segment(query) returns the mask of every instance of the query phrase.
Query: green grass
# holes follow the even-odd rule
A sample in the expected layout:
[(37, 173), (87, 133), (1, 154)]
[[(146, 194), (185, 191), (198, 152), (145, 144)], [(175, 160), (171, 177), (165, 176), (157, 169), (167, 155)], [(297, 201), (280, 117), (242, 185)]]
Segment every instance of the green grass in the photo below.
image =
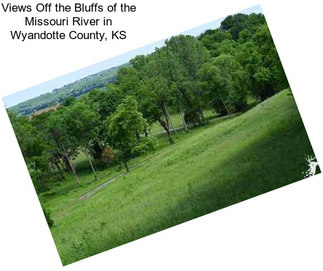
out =
[[(314, 153), (312, 149), (293, 98), (289, 90), (285, 90), (260, 104), (240, 116), (217, 123), (212, 123), (192, 130), (188, 133), (181, 133), (173, 146), (163, 145), (158, 151), (145, 157), (140, 157), (131, 161), (132, 166), (147, 161), (144, 166), (134, 170), (124, 177), (108, 185), (87, 200), (79, 201), (78, 198), (109, 178), (123, 171), (123, 168), (99, 169), (99, 180), (93, 183), (93, 176), (87, 171), (81, 172), (82, 187), (71, 189), (73, 185), (71, 178), (52, 189), (53, 195), (40, 195), (42, 205), (51, 210), (55, 225), (51, 229), (56, 245), (64, 265), (98, 253), (158, 231), (260, 194), (304, 178), (302, 172), (307, 168), (305, 157)], [(80, 170), (82, 162), (80, 157), (77, 165)]]

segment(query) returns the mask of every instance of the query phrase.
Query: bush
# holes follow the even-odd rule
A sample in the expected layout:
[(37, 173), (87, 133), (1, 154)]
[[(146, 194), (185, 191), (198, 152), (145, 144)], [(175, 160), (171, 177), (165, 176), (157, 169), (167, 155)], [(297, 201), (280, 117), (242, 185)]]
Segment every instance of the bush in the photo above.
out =
[(141, 140), (140, 144), (134, 147), (132, 151), (132, 154), (135, 156), (143, 155), (153, 151), (156, 150), (157, 146), (157, 139), (153, 137), (146, 137)]

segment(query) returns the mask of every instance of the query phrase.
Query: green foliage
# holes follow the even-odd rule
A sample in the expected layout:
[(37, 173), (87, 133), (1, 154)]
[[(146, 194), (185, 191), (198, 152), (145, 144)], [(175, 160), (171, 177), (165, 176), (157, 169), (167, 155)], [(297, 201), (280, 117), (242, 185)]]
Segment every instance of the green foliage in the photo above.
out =
[(170, 52), (174, 54), (178, 60), (178, 64), (181, 68), (180, 76), (178, 80), (176, 80), (177, 91), (175, 96), (177, 101), (177, 107), (184, 111), (185, 119), (194, 124), (197, 120), (197, 123), (203, 123), (203, 115), (202, 113), (204, 108), (203, 99), (203, 94), (197, 83), (198, 79), (198, 70), (208, 61), (210, 56), (208, 51), (199, 40), (189, 36), (179, 35), (166, 41), (166, 46)]
[(137, 109), (137, 103), (135, 99), (131, 96), (127, 96), (121, 104), (117, 108), (115, 113), (108, 117), (105, 123), (106, 130), (110, 140), (113, 147), (121, 151), (122, 155), (122, 160), (124, 161), (126, 169), (128, 170), (127, 161), (131, 155), (134, 147), (138, 145), (140, 141), (140, 135), (147, 129), (148, 125), (142, 115)]
[(132, 151), (132, 154), (136, 156), (145, 155), (154, 151), (158, 148), (158, 140), (154, 137), (146, 137), (142, 139), (141, 140), (138, 145), (135, 146)]
[(92, 128), (95, 129), (94, 136), (91, 137), (91, 140), (87, 146), (91, 156), (97, 159), (101, 159), (102, 152), (106, 144), (108, 144), (106, 135), (104, 125), (102, 125), (103, 121), (113, 113), (121, 102), (124, 96), (124, 95), (114, 83), (113, 85), (109, 85), (107, 90), (94, 90), (89, 93), (82, 98), (83, 102), (94, 112), (96, 113), (95, 119), (99, 122)]
[(40, 191), (44, 188), (43, 185), (42, 180), (44, 173), (42, 168), (37, 166), (35, 162), (28, 162), (27, 164), (27, 168), (29, 172), (31, 178), (33, 182), (34, 186), (36, 190), (36, 191)]
[(221, 23), (220, 29), (224, 31), (228, 31), (231, 33), (232, 37), (234, 40), (238, 40), (240, 32), (241, 32), (246, 29), (250, 31), (254, 31), (254, 29), (261, 25), (265, 24), (265, 19), (263, 15), (264, 14), (252, 14), (248, 15), (244, 14), (235, 14), (237, 15), (232, 15), (227, 17)]
[(224, 89), (224, 93), (227, 93), (227, 97), (225, 99), (226, 106), (232, 110), (229, 111), (238, 112), (243, 110), (246, 108), (247, 102), (246, 98), (247, 96), (247, 87), (245, 83), (246, 79), (246, 74), (239, 62), (233, 56), (227, 55), (221, 55), (215, 59), (213, 63), (214, 63), (220, 73), (220, 78), (221, 76), (223, 81), (222, 86)]
[(165, 42), (167, 47), (172, 52), (177, 56), (183, 68), (184, 68), (185, 76), (188, 80), (195, 80), (196, 78), (198, 69), (208, 60), (209, 54), (207, 50), (198, 40), (191, 36), (177, 35), (179, 36), (173, 37)]
[(262, 60), (264, 67), (268, 69), (270, 73), (272, 87), (275, 93), (280, 89), (288, 87), (288, 82), (286, 77), (276, 49), (271, 35), (267, 25), (263, 25), (258, 29), (253, 38), (254, 42), (258, 46), (260, 54), (261, 54)]
[(214, 30), (208, 30), (206, 31), (202, 34), (198, 38), (201, 42), (209, 51), (211, 56), (214, 57), (218, 56), (222, 53), (228, 54), (229, 53), (233, 53), (236, 46), (236, 44), (232, 38), (231, 34), (227, 31), (224, 31), (220, 29), (216, 29)]
[(13, 112), (9, 111), (8, 114), (17, 138), (19, 144), (22, 152), (24, 156), (27, 160), (33, 156), (41, 155), (44, 147), (44, 143), (42, 139), (37, 132), (37, 129), (34, 127), (32, 125), (27, 117), (19, 117)]
[(76, 98), (72, 96), (68, 96), (63, 102), (62, 105), (65, 106), (69, 106), (74, 103), (76, 99), (74, 99)]
[(46, 142), (42, 135), (32, 124), (27, 117), (18, 117), (14, 112), (8, 112), (16, 137), (22, 152), (35, 187), (37, 191), (45, 188), (45, 178), (53, 172), (51, 166), (48, 162), (50, 156), (49, 151), (49, 147)]
[(221, 114), (229, 114), (233, 112), (241, 111), (245, 109), (247, 104), (247, 87), (245, 83), (246, 75), (242, 67), (233, 56), (223, 54), (216, 58), (215, 58), (213, 62), (205, 64), (199, 71), (200, 81), (200, 85), (206, 94), (206, 98), (210, 101), (214, 109)]
[[(241, 81), (244, 91), (240, 92), (236, 91), (233, 96), (229, 100), (231, 104), (234, 103), (234, 100), (240, 99), (239, 105), (235, 106), (239, 111), (245, 109), (244, 93), (246, 89), (251, 92), (254, 97), (260, 100), (263, 100), (273, 95), (282, 89), (288, 87), (288, 83), (281, 64), (275, 47), (264, 17), (262, 14), (252, 14), (248, 15), (242, 14), (238, 14), (228, 17), (222, 21), (220, 28), (212, 31), (207, 31), (200, 36), (199, 39), (205, 47), (209, 49), (211, 56), (218, 57), (223, 54), (231, 56), (240, 63), (244, 71), (243, 80), (233, 75), (233, 80), (227, 78), (226, 83), (235, 85), (234, 81)], [(239, 75), (242, 75), (240, 67)]]
[(115, 87), (111, 86), (110, 85), (108, 90), (94, 90), (92, 91), (87, 95), (83, 97), (84, 102), (88, 104), (91, 109), (92, 110), (96, 112), (99, 116), (100, 120), (104, 120), (110, 115), (114, 112), (117, 106), (121, 101), (123, 97), (122, 93)]
[(99, 117), (97, 113), (86, 103), (82, 99), (81, 101), (76, 102), (69, 106), (63, 109), (63, 115), (61, 119), (61, 123), (64, 127), (65, 135), (68, 139), (68, 144), (71, 148), (74, 144), (75, 147), (82, 146), (88, 146), (89, 141), (95, 138), (96, 134), (96, 128), (99, 123)]

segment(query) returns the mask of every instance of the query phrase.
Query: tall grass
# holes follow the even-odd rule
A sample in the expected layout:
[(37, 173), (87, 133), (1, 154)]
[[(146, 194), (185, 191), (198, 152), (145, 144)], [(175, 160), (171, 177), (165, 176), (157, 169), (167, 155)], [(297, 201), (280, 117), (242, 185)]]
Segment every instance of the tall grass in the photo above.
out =
[[(188, 220), (296, 181), (303, 178), (302, 173), (306, 168), (305, 156), (314, 154), (293, 98), (289, 91), (285, 90), (260, 104), (240, 116), (194, 129), (179, 136), (174, 145), (170, 146), (165, 145), (155, 153), (148, 156), (135, 159), (131, 163), (136, 164), (147, 161), (143, 166), (132, 171), (117, 181), (108, 185), (87, 200), (79, 201), (80, 196), (116, 174), (122, 172), (121, 168), (106, 169), (98, 171), (99, 179), (95, 184), (89, 171), (80, 177), (85, 186), (61, 193), (58, 186), (54, 189), (55, 193), (50, 196), (41, 196), (42, 203), (50, 211), (55, 224), (51, 230), (64, 266), (65, 265)], [(60, 186), (66, 186), (71, 180)]]

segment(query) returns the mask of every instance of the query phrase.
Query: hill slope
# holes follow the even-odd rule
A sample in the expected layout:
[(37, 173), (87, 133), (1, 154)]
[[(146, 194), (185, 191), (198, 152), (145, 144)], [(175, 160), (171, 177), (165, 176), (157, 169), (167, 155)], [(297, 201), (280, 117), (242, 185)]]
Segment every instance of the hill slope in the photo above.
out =
[(103, 88), (107, 83), (115, 81), (113, 80), (119, 68), (129, 64), (125, 64), (120, 66), (114, 67), (95, 74), (90, 75), (74, 82), (64, 86), (61, 88), (55, 89), (51, 92), (44, 94), (21, 103), (10, 108), (10, 110), (22, 115), (28, 115), (36, 111), (41, 110), (54, 104), (59, 103), (63, 101), (69, 96), (78, 97), (94, 89)]
[[(307, 168), (305, 157), (314, 154), (292, 95), (290, 91), (285, 90), (258, 105), (244, 114), (217, 124), (212, 124), (194, 129), (176, 139), (176, 144), (162, 148), (154, 154), (150, 155), (149, 160), (144, 166), (133, 170), (127, 175), (108, 185), (87, 200), (79, 201), (79, 197), (107, 179), (113, 168), (99, 172), (102, 179), (95, 183), (60, 194), (62, 187), (55, 187), (51, 197), (40, 196), (42, 204), (52, 212), (55, 225), (51, 230), (62, 260), (66, 264), (114, 247), (232, 204), (299, 180), (303, 178), (303, 171)], [(139, 164), (148, 157), (134, 159), (132, 164)], [(89, 183), (92, 178), (90, 174), (80, 176)]]

